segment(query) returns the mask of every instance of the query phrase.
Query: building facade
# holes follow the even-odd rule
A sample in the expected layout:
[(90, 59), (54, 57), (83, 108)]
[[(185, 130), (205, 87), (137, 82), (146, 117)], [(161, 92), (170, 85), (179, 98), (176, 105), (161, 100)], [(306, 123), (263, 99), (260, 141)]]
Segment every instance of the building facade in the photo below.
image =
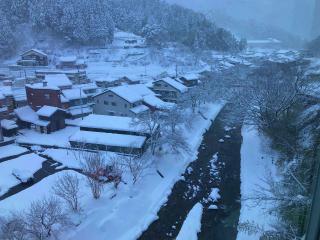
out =
[(48, 66), (48, 55), (43, 52), (39, 50), (35, 49), (31, 49), (21, 54), (21, 58), (17, 63), (18, 65), (27, 66)]

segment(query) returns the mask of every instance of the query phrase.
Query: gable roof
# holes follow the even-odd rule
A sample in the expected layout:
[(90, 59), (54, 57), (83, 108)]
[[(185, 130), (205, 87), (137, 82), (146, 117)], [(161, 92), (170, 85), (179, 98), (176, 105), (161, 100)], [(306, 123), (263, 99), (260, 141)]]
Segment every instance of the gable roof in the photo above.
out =
[(31, 52), (34, 52), (40, 55), (47, 56), (47, 54), (40, 50), (36, 49), (32, 49), (28, 50), (22, 53), (21, 56), (25, 55)]
[(61, 109), (56, 107), (50, 106), (44, 105), (46, 106), (41, 107), (36, 113), (38, 114), (36, 115), (47, 117), (51, 117), (55, 112), (60, 111), (64, 111)]
[(93, 128), (108, 130), (124, 131), (144, 133), (145, 131), (144, 127), (142, 126), (132, 124), (134, 123), (134, 122), (133, 118), (129, 117), (112, 116), (92, 114), (87, 116), (81, 121), (79, 125), (80, 127)]
[(199, 75), (201, 74), (195, 73), (187, 73), (189, 74), (185, 74), (180, 77), (181, 78), (185, 79), (186, 81), (199, 80), (201, 76)]
[(147, 95), (149, 96), (145, 96), (143, 100), (145, 103), (146, 104), (159, 109), (169, 109), (176, 105), (173, 103), (165, 102), (159, 98), (154, 95)]
[(72, 86), (72, 82), (69, 79), (66, 74), (48, 74), (50, 75), (45, 75), (45, 81), (47, 82), (48, 86), (57, 87), (62, 88), (60, 87), (65, 87)]
[(25, 122), (32, 123), (36, 125), (43, 126), (47, 126), (51, 123), (48, 121), (40, 120), (38, 116), (34, 110), (29, 106), (23, 106), (25, 107), (18, 108), (14, 110), (15, 113), (19, 119)]
[(145, 96), (150, 95), (154, 95), (155, 93), (149, 89), (149, 88), (142, 84), (137, 84), (133, 85), (126, 85), (115, 87), (110, 88), (107, 90), (101, 93), (96, 95), (97, 96), (104, 94), (108, 92), (112, 92), (130, 103), (134, 103), (138, 101), (142, 101)]
[(169, 77), (168, 77), (155, 81), (156, 82), (162, 81), (166, 83), (176, 89), (182, 93), (187, 91), (188, 89), (188, 88), (179, 82)]
[(68, 89), (62, 90), (62, 93), (64, 97), (68, 100), (84, 99), (88, 97), (87, 96), (84, 92), (82, 88), (71, 88), (73, 89)]

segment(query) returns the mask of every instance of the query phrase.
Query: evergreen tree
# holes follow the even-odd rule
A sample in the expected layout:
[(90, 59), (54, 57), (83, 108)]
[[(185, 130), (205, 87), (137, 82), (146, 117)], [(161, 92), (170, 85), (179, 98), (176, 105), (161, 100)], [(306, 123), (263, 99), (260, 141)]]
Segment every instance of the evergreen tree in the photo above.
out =
[(15, 47), (15, 40), (13, 32), (9, 22), (6, 17), (4, 13), (0, 10), (0, 53), (1, 55), (5, 55), (11, 52)]

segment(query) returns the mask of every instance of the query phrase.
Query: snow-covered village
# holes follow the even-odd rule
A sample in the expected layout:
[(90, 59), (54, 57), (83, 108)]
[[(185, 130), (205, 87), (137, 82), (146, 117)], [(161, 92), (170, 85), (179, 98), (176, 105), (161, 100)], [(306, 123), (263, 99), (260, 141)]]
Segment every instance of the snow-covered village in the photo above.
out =
[[(198, 240), (316, 240), (320, 239), (320, 33), (320, 0), (302, 3), (297, 0), (274, 1), (213, 1), (147, 0), (0, 0), (0, 240), (7, 240)], [(295, 28), (290, 28), (288, 22), (292, 18)]]

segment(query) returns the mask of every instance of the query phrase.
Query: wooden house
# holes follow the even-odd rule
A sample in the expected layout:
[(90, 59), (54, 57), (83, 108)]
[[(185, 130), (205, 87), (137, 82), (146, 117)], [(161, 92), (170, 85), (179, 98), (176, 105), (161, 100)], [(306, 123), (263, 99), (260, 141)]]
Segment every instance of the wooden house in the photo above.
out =
[(48, 66), (48, 56), (43, 51), (36, 49), (31, 49), (21, 54), (21, 58), (22, 59), (18, 60), (17, 64), (23, 66)]

